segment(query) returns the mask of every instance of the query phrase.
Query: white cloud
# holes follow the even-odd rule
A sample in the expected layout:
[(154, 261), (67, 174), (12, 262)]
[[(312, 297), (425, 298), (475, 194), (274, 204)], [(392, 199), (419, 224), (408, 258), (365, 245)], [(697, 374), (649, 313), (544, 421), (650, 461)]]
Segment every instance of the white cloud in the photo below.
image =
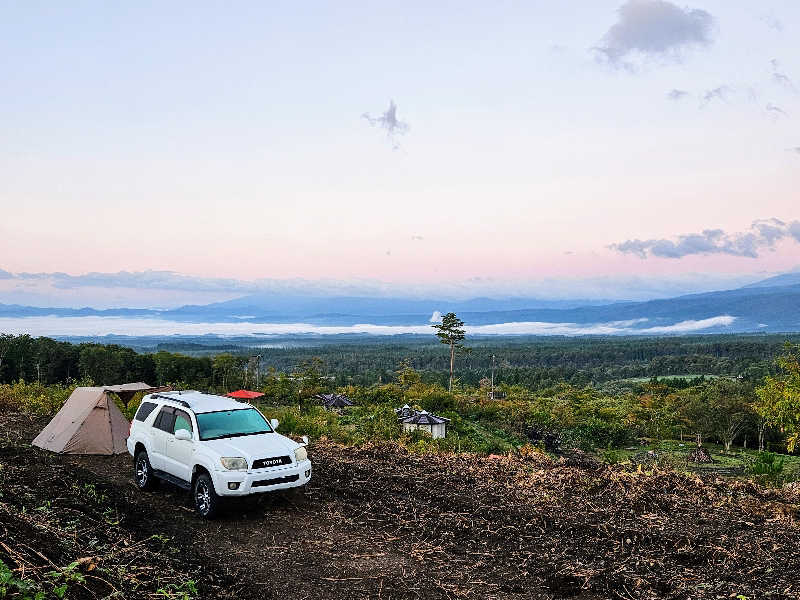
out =
[(0, 270), (0, 303), (15, 303), (34, 306), (73, 307), (91, 306), (95, 308), (118, 307), (174, 307), (186, 304), (204, 304), (226, 300), (250, 294), (267, 294), (312, 296), (353, 295), (385, 295), (387, 284), (376, 280), (357, 280), (345, 281), (329, 279), (307, 280), (303, 278), (242, 280), (238, 279), (200, 277), (168, 271), (148, 271), (107, 273), (93, 272), (84, 274), (50, 273), (12, 273)]
[(772, 81), (782, 87), (790, 91), (795, 91), (794, 85), (790, 77), (784, 73), (780, 71), (780, 62), (776, 59), (771, 59), (770, 63), (772, 67)]
[(634, 239), (610, 245), (610, 248), (624, 254), (633, 254), (642, 258), (653, 257), (678, 259), (691, 255), (700, 255), (723, 254), (742, 257), (758, 258), (762, 250), (774, 248), (777, 242), (788, 238), (800, 242), (800, 237), (795, 233), (800, 227), (800, 220), (786, 223), (778, 219), (755, 220), (748, 231), (728, 233), (720, 229), (708, 229), (701, 232), (681, 235), (674, 239), (654, 239), (644, 240)]
[[(112, 334), (134, 336), (206, 335), (228, 336), (314, 334), (324, 335), (347, 334), (393, 335), (402, 334), (434, 334), (430, 325), (389, 326), (369, 324), (358, 324), (350, 326), (320, 326), (303, 323), (198, 323), (180, 322), (149, 318), (94, 317), (49, 317), (0, 318), (0, 331), (15, 334), (26, 333), (35, 336), (103, 336)], [(672, 325), (637, 328), (631, 327), (643, 320), (589, 324), (537, 322), (514, 322), (464, 327), (469, 335), (632, 335), (687, 333), (728, 326), (735, 322), (735, 316), (723, 315), (707, 319), (683, 321)]]
[(625, 320), (617, 321), (613, 321), (609, 323), (610, 326), (625, 328), (644, 323), (650, 320), (647, 318), (638, 318), (634, 319)]
[(783, 22), (778, 18), (773, 15), (763, 15), (760, 19), (768, 28), (774, 31), (778, 32), (782, 32), (784, 28)]
[(785, 74), (776, 72), (772, 74), (772, 81), (784, 88), (792, 91), (795, 89), (792, 80)]
[(703, 104), (706, 105), (712, 101), (717, 100), (725, 102), (733, 91), (733, 87), (726, 85), (721, 85), (706, 91), (703, 95)]
[(724, 326), (729, 326), (735, 321), (735, 317), (725, 315), (702, 320), (689, 320), (666, 326), (656, 326), (648, 328), (635, 328), (631, 326), (648, 320), (644, 319), (592, 324), (533, 322), (522, 322), (466, 327), (467, 332), (473, 334), (521, 335), (624, 335), (686, 333)]
[(373, 117), (368, 113), (362, 114), (362, 118), (366, 119), (373, 127), (378, 127), (385, 130), (387, 137), (390, 141), (394, 149), (399, 149), (399, 144), (396, 136), (405, 134), (409, 129), (409, 125), (397, 118), (397, 106), (392, 99), (387, 110), (377, 117)]
[(667, 93), (667, 98), (674, 101), (679, 101), (687, 97), (689, 94), (687, 91), (674, 88)]
[[(188, 304), (198, 305), (228, 300), (246, 295), (323, 297), (340, 296), (388, 297), (433, 300), (431, 310), (439, 301), (471, 299), (476, 297), (505, 298), (524, 298), (585, 304), (593, 301), (642, 300), (739, 287), (775, 274), (762, 272), (725, 274), (713, 273), (685, 273), (668, 277), (652, 276), (612, 276), (511, 279), (477, 276), (462, 280), (446, 280), (435, 282), (389, 282), (371, 279), (341, 280), (272, 279), (242, 280), (218, 278), (200, 278), (176, 273), (144, 271), (129, 273), (95, 273), (86, 275), (57, 273), (15, 274), (0, 275), (0, 303), (50, 307), (137, 308), (172, 308)], [(789, 224), (788, 233), (800, 241), (800, 222), (796, 225)]]
[(69, 289), (81, 287), (181, 290), (204, 292), (256, 292), (261, 287), (256, 283), (227, 278), (203, 278), (167, 271), (146, 270), (133, 272), (121, 271), (114, 273), (93, 272), (77, 275), (73, 275), (61, 272), (47, 273), (26, 273), (8, 274), (17, 279), (39, 281), (48, 281), (54, 288)]
[(692, 47), (705, 46), (711, 43), (711, 35), (714, 19), (711, 14), (701, 9), (683, 8), (664, 0), (629, 0), (618, 9), (618, 20), (606, 33), (596, 50), (611, 64), (621, 66), (628, 66), (624, 59), (634, 55), (664, 59), (679, 60), (684, 50)]
[(636, 333), (649, 334), (689, 333), (688, 332), (699, 331), (715, 327), (727, 327), (733, 324), (737, 318), (729, 315), (725, 315), (699, 320), (689, 320), (680, 322), (673, 325), (652, 327), (639, 330)]
[(783, 118), (788, 117), (788, 113), (778, 106), (770, 103), (766, 107), (766, 112), (775, 118)]

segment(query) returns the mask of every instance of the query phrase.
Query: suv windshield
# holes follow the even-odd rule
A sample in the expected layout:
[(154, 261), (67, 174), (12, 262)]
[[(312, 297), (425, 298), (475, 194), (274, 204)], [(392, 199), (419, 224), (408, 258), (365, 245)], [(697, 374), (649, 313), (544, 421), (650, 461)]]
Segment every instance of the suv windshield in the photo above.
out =
[(268, 433), (273, 431), (262, 415), (254, 408), (223, 411), (196, 414), (199, 436), (200, 440), (207, 440)]

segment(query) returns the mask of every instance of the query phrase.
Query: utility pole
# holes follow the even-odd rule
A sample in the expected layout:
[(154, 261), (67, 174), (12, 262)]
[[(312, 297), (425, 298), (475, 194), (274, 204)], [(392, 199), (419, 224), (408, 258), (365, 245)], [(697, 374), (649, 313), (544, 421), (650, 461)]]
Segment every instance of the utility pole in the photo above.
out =
[(490, 399), (494, 401), (494, 380), (495, 360), (495, 356), (496, 355), (492, 354), (492, 358), (491, 379), (491, 384)]

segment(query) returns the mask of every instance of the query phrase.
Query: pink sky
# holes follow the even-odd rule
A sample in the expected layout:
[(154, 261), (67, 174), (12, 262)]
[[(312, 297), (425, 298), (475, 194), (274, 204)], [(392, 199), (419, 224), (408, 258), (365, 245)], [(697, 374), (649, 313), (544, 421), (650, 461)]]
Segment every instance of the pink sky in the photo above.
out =
[[(573, 9), (536, 2), (496, 10), (489, 5), (464, 5), (458, 13), (425, 4), (363, 11), (351, 6), (306, 13), (300, 9), (251, 6), (244, 15), (198, 6), (189, 28), (181, 10), (159, 12), (159, 27), (152, 27), (152, 13), (142, 8), (14, 7), (0, 30), (4, 55), (15, 57), (3, 69), (10, 90), (0, 101), (7, 125), (0, 147), (0, 269), (13, 272), (101, 272), (166, 270), (206, 277), (377, 280), (395, 285), (466, 281), (480, 277), (525, 285), (548, 278), (729, 276), (779, 272), (800, 266), (800, 246), (788, 236), (756, 259), (719, 254), (643, 259), (609, 250), (609, 245), (633, 239), (668, 239), (716, 228), (736, 236), (758, 219), (800, 220), (800, 128), (800, 54), (795, 33), (800, 25), (800, 7), (769, 1), (758, 9), (776, 14), (788, 25), (782, 32), (769, 28), (749, 4), (707, 0), (691, 4), (711, 14), (714, 29), (696, 45), (678, 41), (670, 54), (623, 52), (626, 66), (599, 64), (590, 48), (607, 42), (622, 0), (581, 3), (580, 19)], [(380, 115), (393, 97), (400, 118), (411, 126), (397, 149), (360, 114)], [(729, 90), (723, 99), (703, 100), (713, 88)], [(795, 88), (777, 84), (775, 74), (785, 75)], [(680, 88), (684, 100), (669, 100), (668, 91)]]

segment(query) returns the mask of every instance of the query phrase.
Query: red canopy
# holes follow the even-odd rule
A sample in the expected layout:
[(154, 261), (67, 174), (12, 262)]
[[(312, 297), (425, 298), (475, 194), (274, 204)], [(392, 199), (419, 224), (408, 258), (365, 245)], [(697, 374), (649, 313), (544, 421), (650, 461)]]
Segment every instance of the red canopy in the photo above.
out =
[(264, 394), (259, 392), (251, 391), (242, 389), (226, 394), (227, 397), (242, 399), (253, 399), (258, 398), (264, 396)]

